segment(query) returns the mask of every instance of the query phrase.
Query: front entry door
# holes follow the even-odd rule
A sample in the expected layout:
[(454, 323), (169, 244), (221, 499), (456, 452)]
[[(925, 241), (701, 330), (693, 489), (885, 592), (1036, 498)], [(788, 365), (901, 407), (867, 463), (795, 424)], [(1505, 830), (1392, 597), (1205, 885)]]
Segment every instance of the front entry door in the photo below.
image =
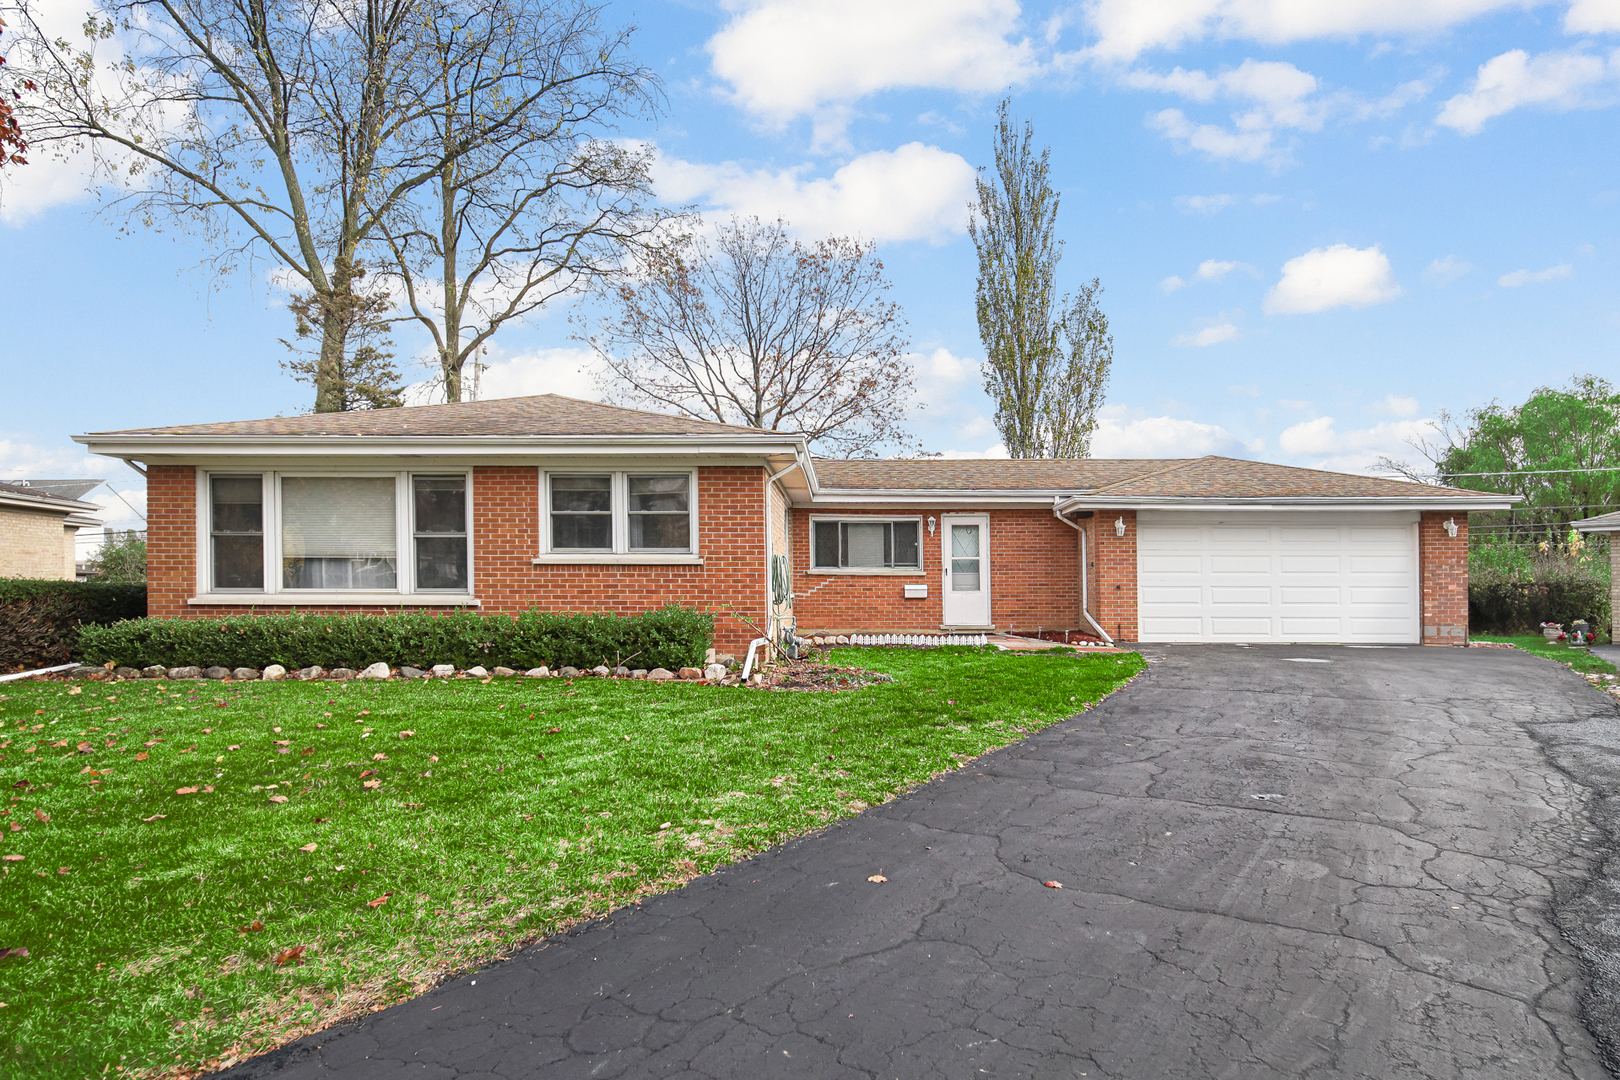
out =
[(943, 529), (942, 573), (943, 625), (953, 627), (988, 627), (991, 623), (990, 588), (990, 565), (988, 547), (989, 519), (987, 515), (947, 515), (942, 517)]

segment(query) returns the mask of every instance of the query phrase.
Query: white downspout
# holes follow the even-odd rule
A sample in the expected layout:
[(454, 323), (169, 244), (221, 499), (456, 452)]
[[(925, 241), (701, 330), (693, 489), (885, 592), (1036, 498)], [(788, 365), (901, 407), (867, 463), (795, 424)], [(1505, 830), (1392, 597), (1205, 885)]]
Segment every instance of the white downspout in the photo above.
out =
[(1079, 533), (1080, 545), (1081, 577), (1081, 613), (1084, 618), (1109, 646), (1115, 642), (1092, 617), (1088, 609), (1088, 558), (1086, 529), (1062, 515), (1054, 504), (1053, 513), (1056, 518), (1075, 529)]

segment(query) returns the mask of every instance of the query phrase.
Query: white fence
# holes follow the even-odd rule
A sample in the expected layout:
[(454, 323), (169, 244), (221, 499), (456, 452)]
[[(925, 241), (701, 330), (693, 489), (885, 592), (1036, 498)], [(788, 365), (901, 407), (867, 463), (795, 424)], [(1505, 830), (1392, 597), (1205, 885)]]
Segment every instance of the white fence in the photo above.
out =
[(910, 646), (985, 646), (987, 642), (987, 634), (975, 634), (913, 635), (901, 634), (858, 634), (849, 636), (849, 641), (853, 645), (883, 646), (887, 645)]

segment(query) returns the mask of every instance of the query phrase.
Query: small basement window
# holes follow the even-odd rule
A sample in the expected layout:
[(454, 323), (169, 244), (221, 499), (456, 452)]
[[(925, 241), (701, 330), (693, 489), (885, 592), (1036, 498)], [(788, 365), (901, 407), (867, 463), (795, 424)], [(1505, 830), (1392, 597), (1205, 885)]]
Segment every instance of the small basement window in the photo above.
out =
[(864, 517), (853, 519), (812, 519), (813, 569), (842, 571), (920, 570), (920, 519), (877, 519)]

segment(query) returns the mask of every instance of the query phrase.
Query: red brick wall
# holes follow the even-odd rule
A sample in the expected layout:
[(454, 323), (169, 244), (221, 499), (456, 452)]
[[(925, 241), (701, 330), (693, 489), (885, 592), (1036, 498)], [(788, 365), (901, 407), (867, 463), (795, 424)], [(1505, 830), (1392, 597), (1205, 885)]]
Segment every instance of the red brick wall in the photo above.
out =
[[(1093, 615), (1107, 633), (1120, 641), (1135, 641), (1138, 636), (1137, 571), (1137, 527), (1135, 510), (1098, 510), (1092, 521), (1090, 556), (1092, 561), (1090, 584)], [(1123, 537), (1116, 535), (1116, 522), (1122, 518), (1127, 528)]]
[[(1419, 540), (1423, 645), (1466, 646), (1468, 629), (1468, 525), (1466, 512), (1425, 511), (1420, 515)], [(1456, 520), (1457, 537), (1449, 536), (1444, 526), (1447, 519)]]
[[(926, 519), (932, 515), (938, 523), (948, 511), (932, 508), (899, 510), (815, 508), (815, 514), (894, 516), (921, 516), (925, 523), (921, 537), (922, 575), (811, 574), (810, 508), (792, 510), (792, 551), (795, 610), (801, 632), (938, 632), (942, 619), (941, 580), (941, 534), (927, 535)], [(1055, 519), (1049, 510), (990, 510), (989, 540), (992, 620), (999, 629), (1077, 629), (1081, 624), (1079, 613), (1078, 551), (1075, 531)], [(928, 584), (929, 597), (905, 600), (902, 590), (905, 584)]]
[[(539, 552), (539, 471), (537, 467), (478, 466), (473, 472), (473, 591), (485, 613), (541, 609), (634, 614), (672, 602), (710, 609), (716, 616), (716, 648), (733, 651), (743, 648), (756, 634), (737, 614), (763, 627), (767, 599), (766, 584), (764, 470), (758, 467), (703, 467), (698, 473), (699, 549), (706, 562), (701, 566), (532, 565)], [(186, 601), (196, 594), (196, 475), (192, 466), (152, 466), (148, 471), (148, 609), (151, 616), (214, 617), (244, 614), (249, 606), (193, 606)], [(397, 609), (322, 605), (319, 611), (379, 613)], [(260, 607), (258, 613), (288, 610)], [(414, 607), (408, 610), (452, 610)]]

